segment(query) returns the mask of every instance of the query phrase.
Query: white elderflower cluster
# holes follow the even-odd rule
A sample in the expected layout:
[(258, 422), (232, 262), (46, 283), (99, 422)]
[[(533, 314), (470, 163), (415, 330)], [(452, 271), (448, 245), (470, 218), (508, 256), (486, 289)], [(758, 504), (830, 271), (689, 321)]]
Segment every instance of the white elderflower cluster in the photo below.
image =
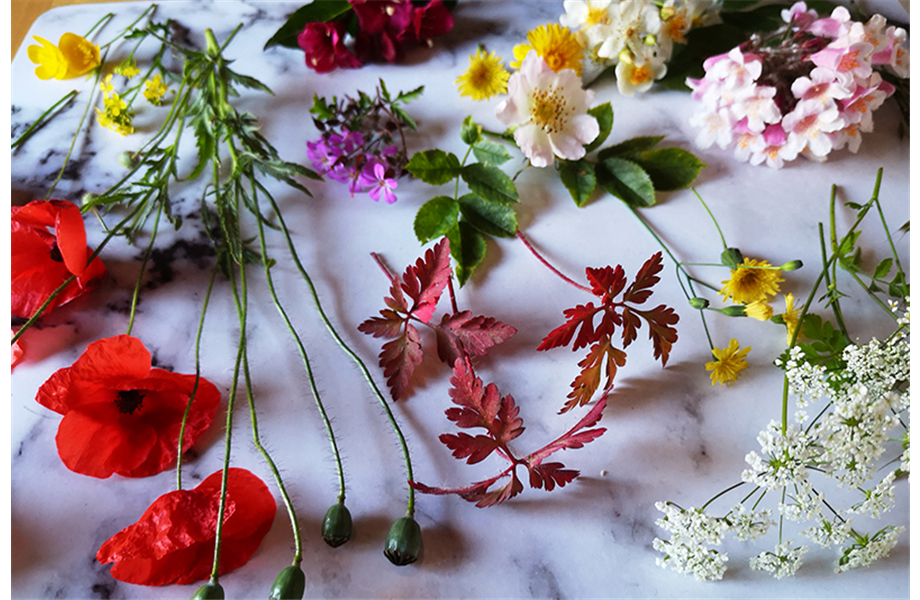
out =
[(805, 483), (807, 476), (806, 467), (814, 462), (814, 445), (808, 433), (798, 428), (788, 427), (784, 435), (779, 422), (771, 421), (767, 429), (761, 432), (757, 439), (761, 446), (761, 455), (752, 450), (744, 459), (752, 467), (742, 472), (742, 481), (756, 484), (769, 490), (779, 489), (787, 485)]
[(800, 566), (802, 557), (808, 549), (804, 546), (793, 548), (791, 540), (776, 545), (774, 551), (765, 551), (750, 559), (750, 565), (753, 570), (758, 570), (772, 572), (776, 579), (793, 576)]
[(653, 548), (666, 556), (656, 558), (656, 563), (663, 568), (670, 568), (678, 573), (692, 574), (699, 580), (718, 580), (723, 577), (728, 556), (708, 546), (721, 544), (730, 527), (726, 520), (708, 515), (701, 509), (691, 508), (685, 510), (671, 503), (657, 502), (655, 507), (666, 516), (657, 520), (655, 524), (672, 534), (670, 540), (662, 540), (656, 537), (653, 541)]
[(896, 474), (895, 472), (891, 472), (884, 478), (872, 489), (865, 492), (867, 498), (860, 503), (853, 506), (849, 512), (856, 514), (868, 514), (875, 518), (879, 517), (881, 513), (886, 512), (893, 506), (895, 501), (893, 484)]
[(889, 526), (884, 528), (871, 537), (860, 537), (857, 542), (844, 550), (835, 570), (839, 573), (855, 568), (869, 565), (879, 559), (886, 557), (897, 543), (899, 535), (905, 531), (905, 527), (897, 527)]
[(768, 509), (757, 511), (751, 510), (739, 504), (734, 507), (726, 518), (731, 524), (731, 529), (735, 532), (736, 536), (739, 540), (753, 540), (764, 536), (775, 523), (771, 518), (772, 512)]

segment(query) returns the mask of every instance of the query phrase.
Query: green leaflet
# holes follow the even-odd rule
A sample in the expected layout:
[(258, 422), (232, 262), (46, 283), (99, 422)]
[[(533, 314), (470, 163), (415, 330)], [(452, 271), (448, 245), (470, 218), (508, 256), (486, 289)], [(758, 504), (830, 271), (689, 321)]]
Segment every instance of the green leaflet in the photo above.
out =
[(473, 163), (463, 167), (459, 175), (474, 194), (486, 200), (508, 203), (516, 203), (519, 197), (514, 182), (502, 171), (495, 166)]
[(587, 110), (588, 114), (592, 115), (597, 119), (600, 130), (598, 136), (591, 142), (585, 146), (586, 153), (590, 152), (596, 149), (606, 140), (610, 133), (614, 122), (614, 116), (612, 108), (609, 102)]
[(495, 165), (503, 164), (512, 158), (512, 156), (503, 145), (487, 140), (480, 140), (473, 145), (472, 152), (479, 163)]
[(475, 269), (482, 261), (486, 252), (486, 241), (482, 234), (478, 231), (468, 222), (462, 220), (448, 233), (451, 255), (457, 263), (456, 273), (460, 286), (464, 285)]
[(445, 196), (438, 196), (425, 203), (417, 212), (414, 222), (414, 231), (420, 243), (424, 244), (431, 240), (446, 235), (457, 226), (461, 206), (452, 198)]
[(643, 168), (651, 179), (656, 191), (671, 191), (687, 187), (697, 178), (702, 168), (706, 165), (693, 154), (680, 148), (663, 148), (640, 153), (632, 159)]
[(313, 2), (302, 7), (294, 12), (282, 26), (266, 43), (262, 50), (275, 46), (281, 46), (291, 48), (298, 48), (297, 37), (304, 29), (306, 24), (314, 22), (328, 22), (352, 10), (350, 3), (346, 0), (324, 0), (317, 2)]
[(459, 175), (461, 169), (459, 159), (454, 155), (438, 149), (416, 152), (411, 158), (406, 168), (414, 176), (431, 185), (441, 185), (447, 183)]
[(516, 215), (512, 206), (499, 202), (493, 202), (485, 200), (473, 194), (467, 194), (458, 198), (459, 207), (465, 221), (474, 227), (480, 232), (488, 235), (500, 237), (512, 237), (516, 234), (518, 225)]
[(461, 127), (461, 138), (464, 143), (471, 146), (482, 139), (482, 127), (473, 120), (472, 116), (468, 116), (463, 120)]
[(575, 203), (579, 207), (585, 206), (596, 189), (597, 181), (593, 164), (583, 159), (576, 161), (560, 161), (560, 165), (559, 172), (561, 181), (569, 191)]
[(606, 191), (634, 207), (647, 207), (655, 204), (655, 190), (651, 179), (641, 166), (632, 161), (619, 158), (608, 158), (597, 163), (595, 170), (598, 184)]
[(631, 158), (638, 153), (650, 150), (664, 139), (664, 135), (656, 136), (645, 136), (633, 138), (612, 146), (605, 148), (598, 153), (598, 159), (601, 160), (612, 157)]

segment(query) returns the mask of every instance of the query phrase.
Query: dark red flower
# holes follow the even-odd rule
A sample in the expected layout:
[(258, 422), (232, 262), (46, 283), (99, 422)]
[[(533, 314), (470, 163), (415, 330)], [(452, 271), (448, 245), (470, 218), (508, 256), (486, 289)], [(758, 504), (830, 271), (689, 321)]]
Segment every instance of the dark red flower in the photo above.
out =
[(361, 61), (349, 51), (344, 42), (345, 32), (344, 24), (337, 22), (328, 23), (314, 22), (306, 25), (304, 30), (298, 35), (298, 45), (305, 53), (305, 61), (307, 66), (319, 73), (325, 73), (338, 68), (356, 68), (361, 66)]
[[(156, 586), (172, 584), (191, 584), (208, 578), (212, 571), (222, 472), (218, 471), (209, 476), (197, 487), (191, 490), (177, 490), (161, 496), (149, 507), (138, 521), (122, 530), (103, 543), (95, 556), (101, 564), (114, 563), (110, 571), (114, 578), (132, 584)], [(231, 468), (228, 473), (227, 499), (223, 523), (219, 573), (224, 574), (246, 564), (272, 526), (276, 510), (276, 502), (268, 488), (260, 479), (245, 469)]]
[[(39, 388), (36, 399), (40, 404), (63, 415), (56, 437), (58, 452), (65, 465), (77, 473), (103, 478), (116, 474), (128, 477), (145, 477), (161, 472), (175, 462), (181, 421), (194, 388), (196, 377), (151, 367), (151, 356), (140, 340), (126, 334), (93, 342), (72, 366), (58, 370)], [(186, 424), (183, 447), (188, 449), (213, 420), (220, 401), (220, 393), (212, 383), (200, 377)]]
[(87, 266), (91, 251), (86, 245), (86, 234), (82, 215), (78, 207), (69, 202), (57, 200), (44, 201), (34, 201), (20, 207), (11, 206), (11, 314), (20, 317), (31, 317), (63, 282), (73, 274), (78, 278), (68, 286), (50, 303), (45, 312), (72, 300), (91, 289), (107, 271), (98, 256)]
[(359, 22), (359, 30), (356, 36), (355, 48), (358, 55), (368, 60), (380, 57), (390, 63), (396, 62), (402, 57), (403, 51), (402, 39), (412, 25), (413, 9), (411, 2), (407, 0), (350, 0)]
[(411, 26), (404, 33), (404, 38), (413, 40), (420, 43), (430, 45), (432, 39), (450, 31), (454, 24), (453, 16), (440, 0), (431, 0), (426, 6), (414, 8)]

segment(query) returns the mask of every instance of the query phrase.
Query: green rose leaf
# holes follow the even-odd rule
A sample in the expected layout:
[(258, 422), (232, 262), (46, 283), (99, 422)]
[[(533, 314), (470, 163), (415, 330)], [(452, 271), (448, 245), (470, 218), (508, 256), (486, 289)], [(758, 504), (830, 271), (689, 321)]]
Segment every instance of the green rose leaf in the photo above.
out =
[(472, 116), (468, 116), (463, 120), (461, 127), (461, 138), (464, 143), (471, 146), (482, 139), (482, 127), (473, 120)]
[(560, 179), (570, 193), (577, 206), (582, 207), (587, 203), (596, 188), (597, 182), (594, 167), (590, 162), (583, 159), (576, 161), (559, 161), (560, 169)]
[(431, 185), (441, 185), (447, 183), (459, 175), (461, 169), (459, 160), (455, 155), (437, 149), (416, 152), (411, 158), (406, 168), (414, 176)]
[(503, 164), (512, 158), (512, 156), (503, 145), (487, 140), (481, 140), (473, 145), (473, 153), (479, 163), (497, 165)]
[(451, 255), (457, 263), (456, 273), (460, 286), (464, 285), (475, 269), (482, 261), (486, 252), (486, 241), (482, 234), (470, 224), (462, 220), (447, 234), (450, 244)]
[(596, 118), (600, 129), (598, 136), (585, 147), (586, 152), (591, 152), (600, 146), (608, 137), (613, 125), (614, 117), (613, 111), (609, 102), (588, 110), (588, 114)]
[(697, 178), (702, 168), (706, 165), (690, 152), (679, 148), (663, 148), (639, 153), (633, 160), (643, 168), (652, 180), (655, 190), (660, 191), (670, 191), (688, 187)]
[(423, 244), (432, 239), (439, 238), (445, 235), (452, 229), (456, 227), (458, 221), (460, 206), (454, 199), (446, 196), (438, 196), (425, 203), (417, 212), (414, 222), (414, 230), (419, 242)]
[(463, 167), (460, 176), (474, 194), (486, 200), (508, 203), (517, 202), (519, 197), (514, 182), (503, 171), (491, 165), (474, 163)]
[(632, 159), (637, 154), (651, 149), (666, 137), (662, 135), (657, 136), (645, 136), (633, 138), (601, 150), (598, 154), (598, 159), (602, 160), (613, 157)]
[(606, 191), (634, 207), (647, 207), (655, 204), (655, 190), (650, 177), (636, 162), (619, 158), (607, 158), (597, 164), (595, 170), (598, 184)]
[(482, 233), (499, 237), (512, 237), (516, 234), (518, 226), (515, 212), (512, 206), (501, 202), (493, 202), (485, 200), (473, 194), (466, 194), (458, 199), (459, 206), (463, 219)]
[(318, 22), (328, 22), (352, 10), (350, 3), (346, 0), (325, 0), (321, 2), (313, 2), (302, 7), (294, 12), (282, 26), (266, 43), (263, 50), (278, 45), (294, 49), (298, 48), (297, 37), (304, 29), (307, 23)]

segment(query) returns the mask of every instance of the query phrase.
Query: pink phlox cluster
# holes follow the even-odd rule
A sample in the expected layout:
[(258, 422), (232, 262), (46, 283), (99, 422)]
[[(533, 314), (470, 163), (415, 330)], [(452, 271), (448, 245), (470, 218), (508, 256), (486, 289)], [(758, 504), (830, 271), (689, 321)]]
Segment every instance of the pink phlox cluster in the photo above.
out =
[(862, 134), (873, 131), (872, 114), (896, 88), (883, 79), (880, 69), (905, 79), (909, 76), (909, 55), (906, 30), (889, 25), (883, 16), (875, 15), (865, 23), (852, 21), (847, 8), (837, 7), (827, 18), (820, 18), (801, 1), (780, 13), (788, 25), (772, 35), (758, 35), (727, 53), (711, 57), (704, 62), (705, 75), (700, 79), (687, 79), (693, 98), (703, 106), (690, 120), (690, 124), (699, 129), (696, 142), (701, 149), (716, 145), (724, 149), (733, 148), (737, 160), (779, 168), (799, 156), (823, 162), (832, 150), (845, 147), (853, 153), (859, 149)]

